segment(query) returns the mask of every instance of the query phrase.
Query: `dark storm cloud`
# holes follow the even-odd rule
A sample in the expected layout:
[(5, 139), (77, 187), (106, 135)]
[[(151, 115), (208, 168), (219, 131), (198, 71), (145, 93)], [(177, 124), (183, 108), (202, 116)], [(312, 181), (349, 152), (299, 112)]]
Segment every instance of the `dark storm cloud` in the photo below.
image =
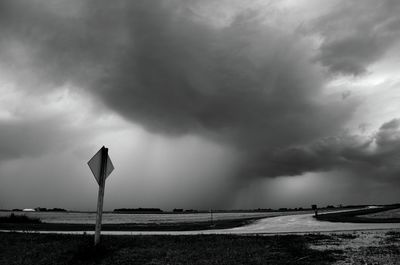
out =
[(400, 156), (400, 119), (394, 119), (383, 124), (375, 134), (370, 136), (353, 135), (346, 133), (339, 136), (322, 138), (307, 145), (304, 145), (291, 147), (271, 153), (265, 153), (257, 159), (261, 162), (254, 164), (256, 166), (247, 170), (253, 170), (253, 174), (260, 176), (264, 175), (275, 176), (295, 176), (303, 174), (307, 172), (318, 172), (334, 170), (342, 170), (352, 174), (385, 182), (399, 182), (400, 167), (398, 163)]
[(363, 161), (364, 161), (371, 166), (367, 168), (371, 171), (365, 170), (365, 174), (376, 178), (377, 181), (381, 181), (389, 183), (394, 183), (399, 186), (400, 182), (399, 176), (400, 172), (400, 168), (399, 164), (400, 156), (400, 119), (395, 119), (383, 124), (380, 128), (376, 134), (375, 139), (376, 147), (371, 153), (367, 153)]
[(390, 130), (397, 130), (400, 126), (400, 119), (394, 119), (388, 122), (383, 124), (380, 128), (380, 129), (379, 133)]
[[(388, 155), (388, 151), (380, 151), (383, 142), (387, 141), (385, 127), (379, 131), (376, 142), (379, 149), (372, 155), (367, 152), (372, 140), (354, 136), (326, 137), (340, 131), (358, 104), (350, 98), (343, 100), (322, 94), (323, 78), (317, 65), (313, 64), (310, 43), (295, 31), (285, 31), (266, 22), (262, 11), (248, 9), (239, 10), (226, 25), (215, 25), (206, 19), (199, 19), (191, 7), (191, 2), (169, 1), (93, 1), (56, 1), (50, 5), (43, 1), (1, 1), (0, 26), (3, 33), (0, 37), (2, 65), (11, 69), (11, 74), (17, 76), (23, 86), (49, 88), (58, 84), (71, 83), (85, 90), (128, 120), (139, 123), (152, 132), (175, 136), (190, 134), (200, 135), (215, 141), (235, 146), (245, 162), (240, 177), (256, 176), (271, 177), (286, 175), (297, 175), (307, 172), (328, 170), (340, 167), (352, 168), (364, 163), (378, 163), (380, 155)], [(365, 71), (365, 67), (381, 55), (396, 31), (394, 16), (384, 18), (383, 8), (388, 6), (389, 1), (377, 9), (379, 14), (372, 16), (371, 21), (355, 16), (357, 4), (352, 2), (344, 14), (338, 11), (321, 19), (321, 28), (316, 29), (325, 37), (320, 50), (319, 60), (333, 71), (357, 74)], [(350, 16), (356, 19), (354, 31), (348, 31)], [(379, 27), (370, 33), (371, 23), (377, 23)], [(335, 17), (339, 24), (332, 24)]]
[(188, 133), (216, 133), (239, 145), (276, 145), (293, 143), (318, 136), (336, 127), (352, 109), (344, 104), (342, 109), (337, 109), (332, 103), (317, 103), (322, 83), (314, 68), (308, 61), (305, 45), (299, 36), (286, 34), (261, 22), (256, 12), (244, 12), (237, 15), (231, 24), (223, 28), (217, 28), (193, 20), (188, 13), (178, 14), (168, 9), (154, 11), (152, 6), (131, 7), (131, 16), (127, 21), (130, 38), (126, 48), (121, 51), (121, 57), (115, 62), (114, 69), (108, 72), (97, 86), (99, 95), (109, 106), (128, 118), (142, 123), (150, 130), (176, 135)]
[(0, 121), (0, 161), (24, 157), (37, 157), (49, 152), (49, 151), (54, 152), (55, 151), (59, 152), (66, 148), (75, 140), (79, 138), (79, 134), (67, 126), (62, 125), (64, 120), (59, 117), (53, 117), (55, 118), (33, 120), (29, 121), (23, 120)]
[(255, 175), (284, 176), (296, 176), (307, 172), (326, 171), (345, 166), (352, 160), (356, 161), (358, 156), (363, 154), (364, 149), (369, 146), (372, 140), (370, 139), (359, 138), (351, 135), (344, 134), (340, 136), (325, 137), (311, 142), (310, 144), (304, 145), (293, 146), (272, 152), (265, 152), (254, 161), (259, 161), (254, 168)]
[(113, 39), (115, 33), (105, 30), (103, 34), (102, 28), (107, 21), (91, 21), (90, 12), (95, 12), (96, 8), (88, 10), (85, 6), (77, 1), (55, 1), (50, 3), (46, 1), (15, 1), (1, 0), (0, 5), (0, 27), (1, 31), (0, 42), (1, 46), (0, 55), (4, 71), (14, 76), (14, 80), (20, 85), (28, 87), (28, 90), (39, 92), (43, 88), (51, 88), (69, 82), (81, 84), (85, 84), (94, 78), (92, 74), (99, 74), (95, 66), (108, 58), (108, 51), (110, 41), (103, 41)]
[(394, 119), (384, 124), (383, 124), (376, 135), (376, 143), (379, 151), (380, 149), (383, 153), (396, 155), (396, 153), (399, 159), (400, 151), (400, 119)]
[[(233, 129), (247, 126), (255, 128), (266, 127), (283, 127), (285, 123), (303, 126), (302, 115), (320, 119), (325, 115), (314, 114), (322, 111), (334, 120), (344, 114), (326, 103), (322, 104), (317, 102), (322, 79), (308, 61), (306, 45), (298, 35), (285, 33), (262, 23), (261, 15), (255, 11), (243, 10), (235, 16), (232, 23), (222, 28), (213, 27), (204, 21), (198, 22), (188, 9), (178, 7), (188, 5), (180, 2), (140, 1), (118, 1), (112, 5), (105, 1), (100, 5), (98, 1), (58, 1), (48, 7), (45, 1), (33, 1), (28, 3), (17, 1), (2, 1), (1, 27), (3, 33), (0, 40), (3, 45), (0, 55), (4, 59), (3, 64), (11, 68), (23, 81), (26, 77), (31, 85), (32, 79), (41, 81), (42, 85), (70, 82), (86, 87), (112, 108), (117, 110), (126, 117), (142, 122), (150, 129), (180, 133), (200, 129)], [(74, 12), (63, 9), (74, 6)]]
[(359, 75), (365, 73), (369, 65), (380, 59), (386, 52), (392, 46), (399, 41), (400, 31), (400, 19), (398, 15), (400, 11), (400, 2), (395, 0), (373, 1), (364, 1), (352, 0), (350, 1), (343, 1), (332, 11), (315, 21), (315, 31), (321, 35), (322, 41), (317, 58), (323, 65), (329, 68), (331, 72), (336, 73)]

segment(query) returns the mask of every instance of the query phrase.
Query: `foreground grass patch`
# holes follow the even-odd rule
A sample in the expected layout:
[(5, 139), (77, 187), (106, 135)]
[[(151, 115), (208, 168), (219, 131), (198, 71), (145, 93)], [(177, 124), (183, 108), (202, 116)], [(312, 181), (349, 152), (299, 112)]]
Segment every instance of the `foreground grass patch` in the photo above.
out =
[[(92, 247), (94, 237), (81, 235), (56, 235), (12, 233), (0, 233), (0, 264), (116, 264), (330, 264), (335, 261), (338, 251), (322, 251), (310, 249), (307, 244), (310, 238), (303, 236), (292, 235), (278, 236), (247, 236), (213, 235), (183, 236), (102, 236), (102, 246), (96, 248)], [(311, 240), (318, 240), (317, 236)]]
[(400, 240), (400, 232), (398, 231), (390, 231), (386, 233), (387, 238), (385, 239), (389, 242), (399, 242)]

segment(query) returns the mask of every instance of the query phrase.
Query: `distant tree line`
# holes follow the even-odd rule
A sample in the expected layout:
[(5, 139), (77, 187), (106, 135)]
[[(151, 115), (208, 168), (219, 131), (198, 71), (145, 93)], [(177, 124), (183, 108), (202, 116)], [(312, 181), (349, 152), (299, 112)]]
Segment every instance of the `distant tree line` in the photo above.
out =
[[(47, 209), (49, 208), (39, 207), (37, 207), (32, 210), (32, 211), (35, 210), (33, 211), (46, 212), (65, 212), (68, 210), (61, 208), (51, 208)], [(22, 209), (14, 208), (16, 209), (12, 209), (12, 211), (25, 211)]]
[(159, 208), (117, 208), (119, 209), (114, 209), (113, 212), (133, 213), (162, 213), (163, 211)]
[(65, 212), (68, 210), (61, 208), (48, 208), (50, 209), (42, 207), (38, 207), (34, 209), (36, 210), (34, 211), (49, 212)]
[(186, 209), (186, 210), (179, 208), (175, 208), (174, 210), (173, 208), (173, 213), (196, 213), (200, 212), (198, 210), (190, 209)]

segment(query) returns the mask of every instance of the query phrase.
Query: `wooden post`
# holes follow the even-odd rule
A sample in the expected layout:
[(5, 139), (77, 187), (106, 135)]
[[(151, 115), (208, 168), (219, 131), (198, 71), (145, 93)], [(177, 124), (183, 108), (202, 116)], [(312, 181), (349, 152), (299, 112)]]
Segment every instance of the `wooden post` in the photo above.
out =
[(100, 172), (101, 174), (99, 180), (99, 188), (98, 195), (97, 210), (96, 223), (95, 232), (94, 245), (97, 246), (100, 242), (101, 223), (102, 217), (103, 206), (104, 194), (105, 184), (107, 165), (108, 152), (108, 148), (105, 148), (103, 145), (102, 149), (101, 166)]

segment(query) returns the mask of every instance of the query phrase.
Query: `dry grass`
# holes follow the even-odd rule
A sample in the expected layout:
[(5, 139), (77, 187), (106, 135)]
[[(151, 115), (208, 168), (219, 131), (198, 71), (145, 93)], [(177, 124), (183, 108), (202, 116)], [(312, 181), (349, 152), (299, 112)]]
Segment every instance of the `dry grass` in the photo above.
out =
[(389, 218), (387, 219), (396, 218), (400, 218), (400, 208), (396, 209), (381, 212), (365, 215), (364, 216), (364, 217), (373, 218)]
[(219, 264), (301, 264), (354, 264), (358, 265), (373, 264), (400, 264), (400, 231), (396, 230), (390, 231), (374, 230), (376, 231), (357, 231), (342, 233), (296, 235), (254, 236), (214, 235), (180, 236), (102, 236), (102, 245), (97, 248), (93, 248), (93, 236), (23, 233), (0, 233), (0, 265), (31, 264), (77, 265), (88, 264)]
[(0, 233), (0, 264), (33, 264), (38, 265), (43, 264), (72, 264), (76, 265), (85, 264), (196, 264), (319, 264), (331, 264), (337, 260), (342, 251), (330, 250), (316, 250), (308, 247), (308, 240), (317, 241), (319, 236), (315, 236), (311, 239), (305, 236), (296, 235), (274, 236), (249, 236), (215, 235), (181, 236), (102, 236), (102, 244), (98, 249), (92, 246), (93, 240), (92, 236), (36, 234)]
[[(387, 205), (383, 207), (375, 208), (368, 208), (351, 211), (337, 212), (320, 214), (316, 217), (318, 220), (336, 222), (343, 222), (364, 223), (400, 223), (400, 218), (393, 218), (387, 217), (387, 211), (399, 211), (400, 207), (399, 203), (394, 205)], [(372, 218), (369, 216), (373, 215), (376, 217)]]

